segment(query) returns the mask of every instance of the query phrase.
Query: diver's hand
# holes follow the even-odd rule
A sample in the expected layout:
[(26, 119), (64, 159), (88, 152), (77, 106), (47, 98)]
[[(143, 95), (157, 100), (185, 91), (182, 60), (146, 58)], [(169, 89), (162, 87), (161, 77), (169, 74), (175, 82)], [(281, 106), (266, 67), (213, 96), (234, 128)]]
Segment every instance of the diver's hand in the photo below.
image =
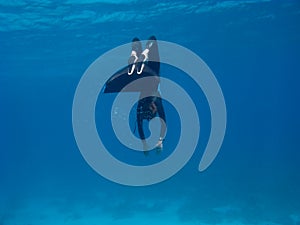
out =
[(161, 137), (155, 146), (155, 148), (159, 154), (163, 149), (163, 140)]

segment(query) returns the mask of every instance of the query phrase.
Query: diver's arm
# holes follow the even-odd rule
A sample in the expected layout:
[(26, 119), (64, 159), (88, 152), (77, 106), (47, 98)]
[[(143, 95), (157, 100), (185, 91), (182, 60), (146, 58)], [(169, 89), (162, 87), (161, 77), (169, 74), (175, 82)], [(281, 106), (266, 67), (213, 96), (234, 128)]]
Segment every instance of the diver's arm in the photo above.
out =
[[(138, 128), (138, 132), (141, 140), (145, 140), (145, 137), (143, 129), (143, 124), (142, 119), (137, 118), (139, 119), (137, 120)], [(139, 115), (138, 117), (140, 117)]]
[(161, 123), (160, 139), (163, 140), (165, 137), (167, 127), (166, 122), (166, 118), (164, 109), (162, 104), (162, 100), (161, 97), (157, 97), (155, 102), (157, 109), (158, 114), (161, 120), (164, 120)]
[(148, 150), (148, 146), (146, 141), (145, 138), (143, 127), (143, 121), (139, 113), (138, 116), (137, 122), (138, 126), (138, 132), (143, 145), (143, 150), (146, 151)]
[(138, 106), (137, 116), (137, 120), (138, 132), (141, 140), (145, 140), (145, 136), (143, 128), (143, 122), (142, 115), (139, 109), (139, 108)]

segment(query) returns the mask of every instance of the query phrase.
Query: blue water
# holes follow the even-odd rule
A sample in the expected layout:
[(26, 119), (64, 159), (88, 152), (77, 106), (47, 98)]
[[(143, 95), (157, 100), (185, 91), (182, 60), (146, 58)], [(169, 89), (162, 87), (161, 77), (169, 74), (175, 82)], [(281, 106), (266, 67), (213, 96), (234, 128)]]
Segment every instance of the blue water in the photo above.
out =
[[(300, 13), (300, 1), (178, 1), (91, 0), (35, 1), (0, 1), (0, 184), (0, 225), (70, 224), (117, 224), (149, 225), (154, 224), (224, 224), (293, 224), (300, 224), (300, 160), (299, 145), (300, 109), (299, 105)], [(193, 81), (187, 81), (192, 96), (199, 96), (202, 104), (197, 106), (201, 119), (201, 136), (195, 153), (185, 167), (174, 176), (162, 183), (143, 187), (132, 187), (120, 185), (107, 180), (98, 174), (85, 162), (77, 146), (72, 130), (72, 104), (75, 91), (81, 77), (90, 64), (106, 51), (131, 41), (134, 35), (146, 40), (153, 33), (158, 39), (176, 43), (188, 48), (200, 56), (213, 71), (222, 89), (227, 106), (227, 128), (225, 138), (219, 154), (211, 166), (202, 173), (198, 172), (198, 164), (207, 143), (210, 129), (209, 107), (201, 90), (194, 90)], [(147, 157), (122, 149), (111, 152), (115, 157), (135, 165), (147, 165), (168, 157), (176, 143), (175, 138), (169, 138), (161, 155), (151, 154)], [(162, 70), (169, 78), (171, 73), (184, 84), (184, 75), (165, 66)], [(165, 103), (168, 121), (176, 120), (177, 115), (172, 106)], [(172, 137), (179, 137), (174, 123), (173, 130)], [(120, 146), (115, 142), (111, 142), (112, 147)], [(101, 109), (101, 102), (97, 102), (97, 109)]]

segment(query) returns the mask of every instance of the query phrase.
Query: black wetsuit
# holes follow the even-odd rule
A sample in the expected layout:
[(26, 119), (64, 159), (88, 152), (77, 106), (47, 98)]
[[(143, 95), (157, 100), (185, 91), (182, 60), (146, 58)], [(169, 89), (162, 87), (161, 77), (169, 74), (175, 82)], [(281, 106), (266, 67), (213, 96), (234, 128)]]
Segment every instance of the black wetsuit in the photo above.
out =
[[(157, 43), (149, 49), (147, 66), (152, 70), (152, 74), (147, 73), (147, 75), (143, 73), (139, 76), (154, 76), (156, 80), (153, 85), (149, 84), (150, 88), (146, 88), (149, 90), (142, 90), (140, 96), (140, 100), (138, 101), (137, 112), (137, 117), (138, 131), (140, 139), (144, 140), (145, 136), (143, 128), (143, 120), (150, 120), (158, 115), (166, 124), (166, 119), (164, 110), (161, 97), (159, 91), (158, 92), (159, 78), (160, 66), (158, 48)], [(164, 138), (166, 130), (166, 126), (161, 125), (160, 137)], [(153, 112), (153, 108), (155, 108), (155, 112)], [(147, 96), (149, 97), (142, 97)]]
[[(136, 70), (132, 75), (128, 76), (128, 67), (123, 68), (115, 73), (106, 83), (103, 92), (106, 93), (131, 92), (140, 92), (140, 95), (137, 108), (137, 119), (138, 131), (140, 139), (144, 140), (145, 136), (143, 128), (143, 120), (150, 120), (157, 115), (166, 122), (166, 119), (161, 97), (158, 91), (159, 81), (160, 63), (157, 43), (155, 41), (153, 45), (149, 48), (148, 59), (143, 70), (142, 74), (137, 74)], [(162, 125), (161, 127), (160, 137), (164, 138), (166, 130), (166, 127)], [(147, 81), (143, 81), (142, 77), (148, 77)], [(153, 38), (148, 40), (156, 40), (155, 37), (151, 37)], [(155, 112), (150, 108), (155, 108)], [(134, 83), (135, 80), (139, 83)], [(141, 53), (135, 49), (138, 53)]]
[[(147, 97), (140, 100), (139, 100), (137, 108), (137, 118), (138, 130), (140, 138), (140, 139), (144, 140), (145, 136), (143, 128), (143, 120), (150, 120), (156, 116), (158, 113), (158, 116), (166, 122), (166, 119), (161, 97), (154, 96), (156, 97)], [(162, 124), (160, 133), (160, 137), (164, 137), (165, 135), (166, 128)], [(149, 108), (152, 103), (154, 103), (157, 111), (154, 114)], [(161, 96), (158, 94), (157, 94), (157, 95)]]

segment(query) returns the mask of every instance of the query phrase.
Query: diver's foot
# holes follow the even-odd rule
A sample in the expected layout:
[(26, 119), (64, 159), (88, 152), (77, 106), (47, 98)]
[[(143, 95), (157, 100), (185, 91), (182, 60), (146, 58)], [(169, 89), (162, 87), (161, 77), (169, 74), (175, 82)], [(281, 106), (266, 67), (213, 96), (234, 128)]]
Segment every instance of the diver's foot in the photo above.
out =
[(146, 44), (146, 48), (149, 49), (151, 49), (152, 45), (153, 47), (154, 42), (158, 41), (157, 40), (155, 36), (150, 36)]
[(147, 47), (141, 54), (138, 60), (137, 67), (137, 73), (138, 75), (142, 74), (145, 64), (145, 63), (148, 59), (148, 56), (149, 50)]
[(136, 66), (136, 62), (137, 64), (140, 55), (142, 51), (142, 46), (140, 40), (138, 38), (134, 38), (132, 41), (132, 51), (130, 56), (128, 60), (128, 75), (132, 75), (134, 73)]
[(132, 49), (132, 50), (136, 51), (138, 55), (140, 55), (142, 51), (142, 44), (139, 38), (136, 37), (132, 39), (132, 45), (131, 43)]
[(132, 51), (130, 58), (129, 56), (128, 65), (128, 75), (132, 75), (133, 74), (136, 67), (136, 63), (138, 60), (138, 59), (137, 55), (135, 51)]
[(137, 65), (137, 73), (138, 75), (142, 74), (143, 70), (145, 66), (145, 62), (147, 62), (149, 57), (148, 56), (150, 50), (154, 44), (157, 40), (155, 36), (150, 36), (152, 37), (149, 37), (148, 41), (147, 41), (145, 50), (143, 51), (139, 57)]

